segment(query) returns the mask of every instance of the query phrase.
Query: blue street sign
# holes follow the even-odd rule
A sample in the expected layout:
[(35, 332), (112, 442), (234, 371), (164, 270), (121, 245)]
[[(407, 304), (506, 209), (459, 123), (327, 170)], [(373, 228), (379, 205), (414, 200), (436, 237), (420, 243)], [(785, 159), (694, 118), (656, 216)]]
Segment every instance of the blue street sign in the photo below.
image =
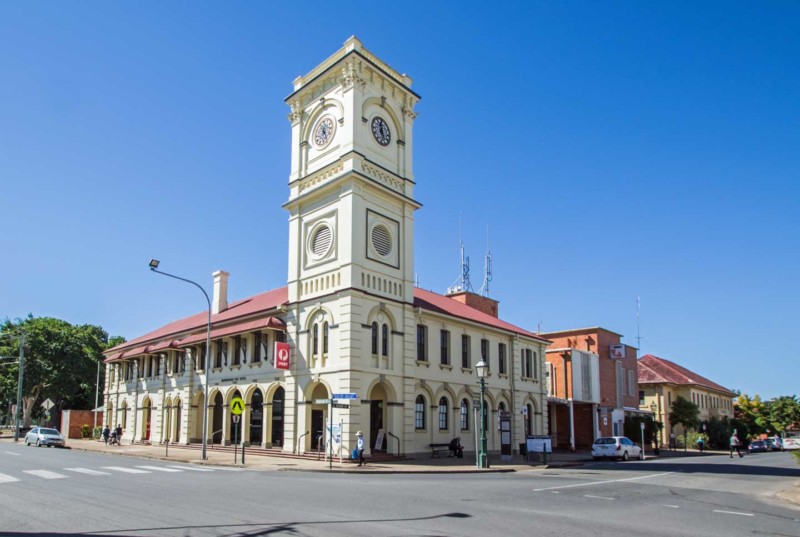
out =
[(333, 394), (331, 398), (335, 400), (340, 399), (357, 399), (357, 395), (354, 393), (342, 393), (340, 394)]

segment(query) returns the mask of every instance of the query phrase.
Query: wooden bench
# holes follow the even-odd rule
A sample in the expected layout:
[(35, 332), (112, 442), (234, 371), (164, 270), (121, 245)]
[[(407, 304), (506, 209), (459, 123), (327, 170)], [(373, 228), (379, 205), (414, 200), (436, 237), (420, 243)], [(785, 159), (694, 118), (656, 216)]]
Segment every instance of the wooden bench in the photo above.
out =
[(432, 443), (428, 445), (432, 450), (432, 458), (437, 457), (439, 453), (446, 452), (450, 454), (447, 456), (453, 456), (450, 448), (450, 443)]

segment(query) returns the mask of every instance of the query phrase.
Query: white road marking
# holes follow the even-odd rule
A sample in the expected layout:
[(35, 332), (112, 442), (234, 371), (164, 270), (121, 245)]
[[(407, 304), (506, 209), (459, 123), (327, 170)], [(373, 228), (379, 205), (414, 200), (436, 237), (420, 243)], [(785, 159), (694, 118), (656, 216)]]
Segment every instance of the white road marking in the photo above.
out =
[(165, 472), (183, 472), (181, 471), (183, 470), (164, 467), (156, 466), (135, 466), (138, 468), (149, 470)]
[(125, 473), (138, 474), (151, 473), (148, 471), (133, 468), (123, 467), (109, 466), (111, 467), (102, 467), (105, 469), (122, 472)]
[(75, 468), (64, 468), (64, 470), (80, 473), (88, 475), (96, 475), (94, 476), (103, 475), (111, 475), (107, 472), (103, 472), (86, 468), (77, 467)]
[(626, 478), (614, 480), (592, 482), (575, 484), (552, 487), (536, 489), (532, 490), (536, 492), (568, 488), (597, 485), (638, 480), (652, 478), (671, 474), (675, 472), (663, 472), (665, 473), (653, 474), (631, 478)]
[(19, 453), (9, 452), (5, 452), (6, 454), (14, 456), (18, 456), (20, 455)]
[(615, 499), (610, 497), (606, 497), (591, 495), (585, 495), (583, 496), (589, 498), (602, 499), (612, 501), (616, 500)]
[(755, 515), (751, 513), (738, 512), (719, 510), (713, 510), (713, 512), (725, 514), (739, 515), (742, 516), (749, 516), (751, 517)]
[(13, 477), (5, 474), (0, 474), (0, 483), (15, 482), (19, 481), (19, 479)]
[(240, 472), (244, 470), (245, 469), (239, 468), (233, 468), (216, 466), (212, 469), (216, 470), (227, 471), (236, 472)]
[(665, 507), (677, 509), (680, 508), (679, 506), (675, 505), (664, 504), (663, 506)]
[(46, 470), (28, 470), (23, 472), (25, 473), (46, 479), (56, 479), (67, 478), (67, 476), (59, 473), (53, 472)]
[(552, 494), (560, 494), (560, 492), (558, 491), (551, 491)]
[(213, 472), (214, 470), (215, 469), (205, 468), (196, 467), (184, 466), (170, 465), (167, 467), (182, 470), (196, 471), (203, 472)]

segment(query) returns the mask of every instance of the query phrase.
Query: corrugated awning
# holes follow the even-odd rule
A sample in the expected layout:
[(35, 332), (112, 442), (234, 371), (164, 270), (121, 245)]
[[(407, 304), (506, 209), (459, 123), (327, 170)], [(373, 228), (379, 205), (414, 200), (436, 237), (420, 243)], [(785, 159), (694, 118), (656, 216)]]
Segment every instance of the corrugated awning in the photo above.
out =
[[(217, 339), (223, 337), (234, 335), (265, 328), (278, 329), (285, 329), (285, 323), (279, 319), (274, 317), (268, 317), (265, 319), (260, 319), (253, 321), (231, 325), (219, 328), (212, 328), (211, 333), (211, 339)], [(181, 339), (178, 345), (182, 347), (198, 343), (204, 342), (208, 336), (205, 331)]]

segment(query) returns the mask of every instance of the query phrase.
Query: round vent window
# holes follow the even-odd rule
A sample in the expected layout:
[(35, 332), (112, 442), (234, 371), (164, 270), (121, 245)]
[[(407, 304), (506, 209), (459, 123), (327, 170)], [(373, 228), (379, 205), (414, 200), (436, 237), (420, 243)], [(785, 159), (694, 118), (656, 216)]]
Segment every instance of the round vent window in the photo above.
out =
[(392, 253), (392, 241), (390, 231), (383, 225), (379, 224), (372, 228), (371, 238), (372, 246), (376, 253), (382, 257), (386, 257)]
[(332, 233), (331, 228), (326, 225), (322, 225), (315, 230), (311, 241), (311, 251), (314, 256), (320, 258), (327, 254), (330, 248), (332, 241)]

